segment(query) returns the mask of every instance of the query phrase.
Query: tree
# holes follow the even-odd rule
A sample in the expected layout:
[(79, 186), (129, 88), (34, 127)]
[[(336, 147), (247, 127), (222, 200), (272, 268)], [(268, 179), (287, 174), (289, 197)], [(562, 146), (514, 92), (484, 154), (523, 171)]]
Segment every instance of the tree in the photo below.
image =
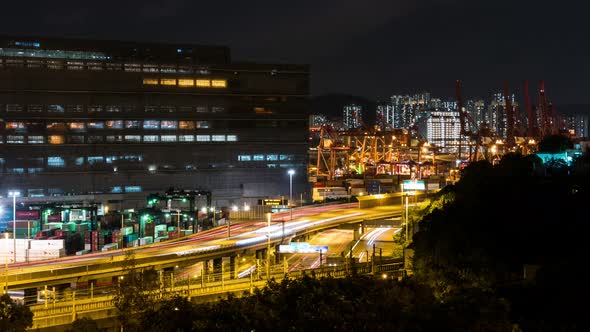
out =
[(156, 271), (152, 269), (137, 269), (135, 258), (133, 251), (126, 251), (123, 265), (123, 269), (126, 273), (119, 278), (119, 286), (114, 299), (116, 307), (119, 313), (118, 317), (120, 322), (124, 326), (126, 331), (131, 331), (136, 330), (139, 325), (137, 318), (139, 314), (153, 306), (157, 299), (156, 293), (159, 289), (158, 276)]
[(33, 314), (29, 308), (23, 304), (18, 304), (7, 294), (3, 294), (0, 298), (0, 331), (13, 332), (23, 332), (33, 325)]
[(73, 323), (72, 321), (71, 329), (66, 330), (66, 332), (76, 332), (80, 331), (89, 332), (98, 332), (102, 331), (102, 330), (98, 328), (98, 324), (92, 319), (88, 317), (80, 317), (82, 318), (77, 318)]
[(553, 153), (562, 152), (568, 149), (573, 149), (573, 143), (571, 139), (563, 135), (550, 135), (545, 137), (539, 142), (538, 147), (538, 152), (544, 152)]

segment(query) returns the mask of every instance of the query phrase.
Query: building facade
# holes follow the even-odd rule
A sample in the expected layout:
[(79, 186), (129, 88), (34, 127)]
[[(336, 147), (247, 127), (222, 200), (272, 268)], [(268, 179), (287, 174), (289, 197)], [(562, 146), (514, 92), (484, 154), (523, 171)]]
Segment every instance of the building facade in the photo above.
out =
[(354, 104), (344, 106), (343, 111), (343, 126), (345, 130), (358, 128), (362, 126), (362, 106)]
[(232, 63), (227, 47), (40, 38), (0, 37), (0, 196), (6, 197), (9, 190), (19, 190), (24, 197), (38, 197), (92, 194), (140, 194), (163, 191), (170, 188), (210, 190), (217, 206), (256, 201), (260, 198), (288, 195), (290, 190), (288, 170), (294, 169), (293, 196), (307, 195), (306, 169), (309, 104), (309, 69), (307, 65)]

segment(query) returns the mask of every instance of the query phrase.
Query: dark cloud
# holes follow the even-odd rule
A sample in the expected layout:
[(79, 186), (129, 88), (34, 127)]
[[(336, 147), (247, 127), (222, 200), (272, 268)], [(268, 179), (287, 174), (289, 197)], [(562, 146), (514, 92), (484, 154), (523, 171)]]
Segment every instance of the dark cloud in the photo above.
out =
[(503, 80), (509, 80), (516, 90), (524, 79), (547, 81), (548, 95), (559, 103), (590, 103), (586, 80), (589, 75), (586, 18), (582, 2), (534, 0), (385, 0), (363, 1), (341, 0), (281, 2), (265, 0), (253, 1), (215, 1), (209, 2), (180, 0), (158, 1), (118, 1), (106, 0), (99, 2), (62, 1), (58, 2), (14, 2), (6, 5), (0, 16), (0, 32), (10, 34), (39, 34), (55, 36), (223, 44), (231, 47), (234, 59), (248, 61), (309, 63), (312, 67), (312, 93), (346, 93), (364, 96), (372, 99), (402, 92), (429, 90), (435, 94), (452, 97), (454, 79), (464, 79), (466, 94), (485, 96), (500, 88)]

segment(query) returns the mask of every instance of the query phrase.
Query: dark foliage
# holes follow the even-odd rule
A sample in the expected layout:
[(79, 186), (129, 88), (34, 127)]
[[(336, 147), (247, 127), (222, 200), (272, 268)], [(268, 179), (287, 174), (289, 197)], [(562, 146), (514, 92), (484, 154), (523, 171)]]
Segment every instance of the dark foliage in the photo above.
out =
[[(578, 325), (583, 316), (575, 314), (579, 311), (578, 304), (584, 299), (578, 296), (580, 291), (587, 288), (579, 276), (584, 275), (584, 263), (588, 251), (587, 230), (588, 219), (587, 202), (590, 202), (588, 156), (578, 161), (573, 169), (556, 176), (538, 176), (539, 161), (534, 158), (510, 154), (502, 159), (500, 164), (494, 167), (485, 162), (473, 163), (465, 169), (461, 180), (453, 189), (455, 199), (444, 208), (427, 215), (420, 224), (420, 231), (414, 237), (416, 279), (432, 287), (436, 296), (445, 301), (445, 296), (466, 287), (473, 287), (499, 294), (513, 304), (511, 319), (516, 322), (525, 330), (573, 328)], [(530, 280), (530, 284), (523, 284), (523, 272), (525, 265), (537, 268), (537, 278)]]
[(0, 331), (13, 332), (23, 332), (27, 330), (27, 328), (32, 326), (33, 320), (33, 315), (30, 309), (23, 304), (16, 304), (8, 294), (4, 294), (0, 296)]

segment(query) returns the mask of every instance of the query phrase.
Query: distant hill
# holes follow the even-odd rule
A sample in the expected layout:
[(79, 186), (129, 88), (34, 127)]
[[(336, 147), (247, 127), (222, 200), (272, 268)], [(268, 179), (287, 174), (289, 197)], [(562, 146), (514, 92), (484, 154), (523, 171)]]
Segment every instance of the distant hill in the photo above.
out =
[(337, 118), (342, 118), (344, 106), (353, 103), (362, 106), (362, 116), (365, 123), (369, 125), (374, 124), (375, 118), (376, 103), (363, 97), (343, 94), (327, 94), (318, 96), (312, 98), (311, 107), (312, 114), (322, 114), (330, 119)]

